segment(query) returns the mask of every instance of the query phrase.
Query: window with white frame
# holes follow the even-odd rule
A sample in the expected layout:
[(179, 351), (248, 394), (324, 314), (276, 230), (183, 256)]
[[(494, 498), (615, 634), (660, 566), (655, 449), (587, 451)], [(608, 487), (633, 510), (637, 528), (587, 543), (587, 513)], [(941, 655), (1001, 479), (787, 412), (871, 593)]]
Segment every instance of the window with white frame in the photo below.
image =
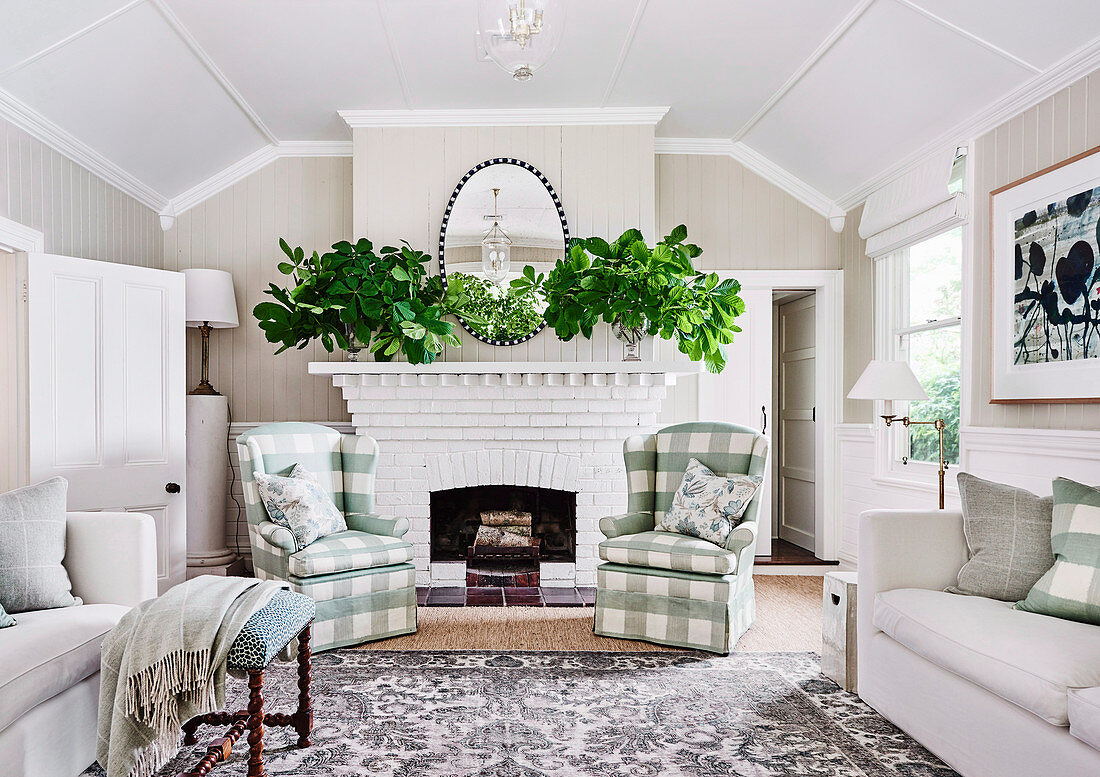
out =
[[(958, 464), (959, 454), (960, 398), (962, 359), (961, 304), (963, 235), (960, 226), (887, 255), (877, 263), (882, 318), (880, 347), (884, 358), (907, 361), (928, 395), (928, 400), (908, 403), (895, 403), (894, 412), (918, 420), (945, 419), (944, 452), (947, 463)], [(897, 464), (937, 463), (939, 458), (939, 437), (933, 426), (890, 426), (890, 459)]]

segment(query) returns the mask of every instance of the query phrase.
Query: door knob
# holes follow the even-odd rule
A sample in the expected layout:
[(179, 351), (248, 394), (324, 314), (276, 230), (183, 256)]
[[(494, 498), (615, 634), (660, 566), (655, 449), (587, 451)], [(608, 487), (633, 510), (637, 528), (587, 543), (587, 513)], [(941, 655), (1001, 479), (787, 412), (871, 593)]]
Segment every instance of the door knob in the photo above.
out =
[(165, 485), (165, 491), (170, 494), (175, 494), (179, 493), (181, 489), (179, 484), (172, 482), (170, 482)]

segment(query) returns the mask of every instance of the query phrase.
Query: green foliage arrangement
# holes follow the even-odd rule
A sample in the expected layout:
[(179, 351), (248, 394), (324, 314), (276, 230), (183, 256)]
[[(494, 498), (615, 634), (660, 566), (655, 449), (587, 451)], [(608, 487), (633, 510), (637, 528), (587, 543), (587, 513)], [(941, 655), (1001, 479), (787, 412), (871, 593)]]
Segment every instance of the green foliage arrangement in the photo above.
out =
[(526, 337), (544, 321), (541, 310), (543, 303), (537, 294), (520, 294), (480, 277), (459, 272), (448, 273), (448, 282), (461, 282), (471, 300), (464, 309), (485, 321), (484, 325), (469, 324), (479, 333), (494, 340), (511, 340)]
[(691, 260), (703, 253), (698, 246), (684, 242), (688, 236), (686, 226), (680, 225), (655, 246), (649, 246), (640, 231), (632, 228), (610, 243), (599, 237), (571, 240), (567, 255), (545, 276), (526, 265), (522, 276), (510, 284), (519, 293), (538, 293), (546, 300), (545, 319), (561, 339), (570, 340), (579, 333), (589, 339), (597, 322), (602, 321), (676, 342), (679, 350), (695, 361), (703, 360), (709, 372), (721, 372), (726, 363), (725, 346), (740, 329), (733, 321), (744, 311), (744, 302), (738, 295), (740, 284), (732, 279), (721, 281), (716, 274), (696, 272)]
[(278, 270), (292, 279), (293, 285), (284, 289), (272, 283), (265, 292), (276, 300), (259, 303), (252, 312), (269, 342), (282, 344), (277, 353), (294, 346), (300, 349), (318, 337), (327, 351), (351, 348), (353, 339), (374, 353), (377, 360), (390, 361), (400, 351), (414, 364), (428, 364), (435, 360), (447, 345), (460, 348), (460, 341), (453, 333), (454, 323), (442, 319), (449, 314), (469, 320), (481, 320), (464, 307), (471, 302), (461, 282), (444, 287), (439, 276), (430, 276), (425, 266), (430, 257), (403, 242), (402, 247), (385, 246), (375, 253), (372, 243), (364, 237), (353, 244), (345, 240), (334, 244), (331, 252), (307, 258), (302, 248), (291, 249), (282, 238), (279, 245), (290, 261), (279, 262)]

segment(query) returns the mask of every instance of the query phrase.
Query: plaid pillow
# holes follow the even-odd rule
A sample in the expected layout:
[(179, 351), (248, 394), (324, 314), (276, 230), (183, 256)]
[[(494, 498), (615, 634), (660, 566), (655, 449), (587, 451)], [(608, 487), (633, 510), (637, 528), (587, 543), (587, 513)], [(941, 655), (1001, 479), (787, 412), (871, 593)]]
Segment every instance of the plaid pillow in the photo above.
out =
[(297, 463), (292, 469), (288, 477), (256, 473), (255, 477), (260, 497), (271, 521), (289, 529), (294, 536), (297, 550), (303, 549), (319, 538), (347, 530), (345, 519), (313, 474)]
[(673, 532), (699, 538), (723, 546), (733, 528), (737, 525), (762, 481), (761, 477), (742, 474), (722, 476), (716, 474), (695, 458), (690, 458), (679, 487), (675, 493), (670, 508), (656, 527), (657, 531)]
[(1100, 488), (1086, 486), (1064, 478), (1057, 478), (1053, 485), (1054, 504), (1052, 526), (1052, 547), (1055, 557), (1054, 565), (1032, 588), (1024, 600), (1016, 603), (1016, 609), (1039, 613), (1070, 620), (1100, 625)]
[(10, 627), (16, 625), (17, 622), (15, 618), (6, 612), (2, 605), (0, 605), (0, 629)]

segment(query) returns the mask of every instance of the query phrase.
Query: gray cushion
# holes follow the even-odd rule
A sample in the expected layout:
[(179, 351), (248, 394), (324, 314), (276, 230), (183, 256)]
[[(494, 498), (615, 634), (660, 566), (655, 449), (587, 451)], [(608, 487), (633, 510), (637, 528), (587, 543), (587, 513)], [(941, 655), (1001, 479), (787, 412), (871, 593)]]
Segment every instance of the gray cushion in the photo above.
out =
[(1068, 689), (1100, 686), (1100, 627), (1017, 610), (1009, 603), (985, 598), (957, 596), (944, 592), (921, 589), (894, 589), (875, 596), (872, 622), (876, 627), (913, 652), (1057, 726), (1069, 725)]
[(1095, 749), (1100, 750), (1100, 687), (1080, 689), (1070, 689), (1068, 697), (1068, 711), (1071, 734)]
[(948, 592), (986, 597), (1004, 601), (1016, 601), (1025, 597), (1039, 578), (1050, 569), (1054, 562), (1051, 546), (1052, 497), (1039, 497), (1023, 489), (985, 480), (966, 473), (960, 473), (957, 478), (962, 500), (963, 522), (970, 558), (959, 571), (957, 585), (947, 588)]
[(70, 579), (62, 563), (65, 554), (67, 481), (58, 476), (38, 484), (17, 489), (0, 495), (0, 604), (10, 613), (78, 605), (80, 600), (72, 596)]
[(98, 672), (100, 668), (100, 647), (105, 636), (130, 608), (121, 605), (95, 604), (62, 609), (41, 610), (20, 614), (18, 627), (0, 631), (0, 715), (1, 731), (32, 708)]

